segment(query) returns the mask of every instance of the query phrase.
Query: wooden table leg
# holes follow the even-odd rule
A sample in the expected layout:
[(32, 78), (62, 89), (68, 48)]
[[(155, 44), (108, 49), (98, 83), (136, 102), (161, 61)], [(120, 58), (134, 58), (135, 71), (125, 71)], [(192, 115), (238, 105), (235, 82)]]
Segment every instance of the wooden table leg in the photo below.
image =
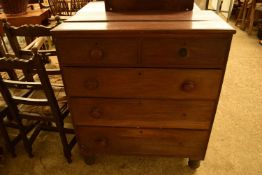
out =
[(200, 167), (200, 160), (195, 160), (189, 159), (188, 164), (188, 166), (192, 169), (196, 169)]

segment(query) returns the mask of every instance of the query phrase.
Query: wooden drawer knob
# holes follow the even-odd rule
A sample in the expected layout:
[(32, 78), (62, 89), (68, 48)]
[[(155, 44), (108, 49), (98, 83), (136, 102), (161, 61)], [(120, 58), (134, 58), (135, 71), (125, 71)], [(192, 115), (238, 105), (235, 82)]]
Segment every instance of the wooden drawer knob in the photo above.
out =
[(101, 108), (95, 107), (93, 107), (90, 112), (91, 117), (96, 119), (101, 118), (102, 114), (102, 112)]
[(101, 49), (95, 48), (97, 49), (92, 49), (90, 53), (91, 58), (96, 59), (102, 59), (104, 54), (103, 55), (103, 50)]
[(187, 48), (180, 48), (178, 52), (178, 53), (181, 58), (184, 58), (188, 56), (188, 52)]
[(189, 92), (195, 89), (196, 85), (194, 81), (186, 81), (184, 82), (183, 82), (181, 87), (183, 91), (188, 92)]
[(94, 140), (94, 141), (96, 145), (102, 147), (106, 147), (108, 144), (108, 142), (106, 138), (104, 137), (99, 137)]
[(88, 80), (84, 82), (84, 85), (87, 89), (92, 90), (97, 89), (99, 86), (99, 82), (96, 80)]

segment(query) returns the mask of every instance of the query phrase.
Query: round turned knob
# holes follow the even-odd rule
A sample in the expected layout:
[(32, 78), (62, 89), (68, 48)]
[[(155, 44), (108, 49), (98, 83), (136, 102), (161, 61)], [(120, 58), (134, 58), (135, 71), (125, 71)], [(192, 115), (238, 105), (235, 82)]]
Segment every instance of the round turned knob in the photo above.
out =
[(90, 53), (91, 58), (96, 59), (102, 59), (103, 57), (103, 50), (98, 48), (94, 48), (96, 49), (92, 49)]
[(180, 48), (178, 52), (178, 53), (180, 57), (184, 58), (188, 56), (188, 52), (187, 48)]
[(195, 89), (196, 85), (194, 81), (185, 81), (184, 84), (183, 82), (181, 87), (183, 91), (189, 92)]
[(101, 109), (97, 107), (93, 107), (90, 112), (91, 117), (96, 119), (101, 118), (102, 114), (102, 110)]
[(102, 147), (106, 147), (108, 143), (106, 138), (102, 137), (99, 137), (94, 140), (96, 145)]
[(96, 80), (87, 80), (84, 84), (84, 85), (87, 89), (92, 90), (97, 89), (99, 86), (99, 82)]

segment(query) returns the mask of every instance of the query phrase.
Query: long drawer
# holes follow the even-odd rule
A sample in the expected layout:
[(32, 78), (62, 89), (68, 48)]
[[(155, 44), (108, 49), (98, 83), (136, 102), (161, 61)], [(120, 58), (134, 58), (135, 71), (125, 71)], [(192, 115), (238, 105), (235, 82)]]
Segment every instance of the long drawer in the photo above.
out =
[(67, 93), (69, 96), (80, 97), (88, 97), (133, 98), (147, 98), (182, 99), (216, 99), (219, 93), (219, 89), (221, 82), (222, 70), (209, 70), (177, 69), (147, 69), (125, 68), (114, 69), (108, 68), (71, 68), (67, 67), (63, 69), (65, 83), (67, 88)]
[(174, 100), (150, 100), (140, 99), (142, 100), (134, 99), (107, 99), (85, 98), (70, 98), (70, 111), (73, 116), (74, 124), (80, 126), (107, 126), (143, 128), (174, 128), (197, 129), (209, 129), (212, 120), (212, 116), (215, 106), (215, 101), (192, 101), (184, 100), (180, 101)]
[(208, 131), (188, 130), (160, 129), (141, 129), (121, 128), (99, 127), (76, 127), (76, 131), (78, 134), (78, 140), (80, 147), (82, 153), (87, 154), (101, 153), (122, 154), (132, 154), (153, 155), (157, 155), (176, 156), (193, 158), (198, 159), (203, 159), (205, 154), (206, 145), (208, 140), (209, 133)]
[[(231, 40), (224, 38), (206, 38), (186, 37), (184, 38), (145, 38), (141, 39), (137, 38), (93, 38), (85, 39), (75, 38), (77, 39), (69, 38), (65, 38), (57, 41), (56, 44), (58, 49), (59, 55), (62, 59), (59, 60), (62, 65), (110, 66), (127, 67), (167, 67), (210, 68), (220, 68), (224, 66), (225, 60), (227, 55), (229, 42)], [(74, 52), (64, 52), (67, 51), (72, 50), (73, 47)]]

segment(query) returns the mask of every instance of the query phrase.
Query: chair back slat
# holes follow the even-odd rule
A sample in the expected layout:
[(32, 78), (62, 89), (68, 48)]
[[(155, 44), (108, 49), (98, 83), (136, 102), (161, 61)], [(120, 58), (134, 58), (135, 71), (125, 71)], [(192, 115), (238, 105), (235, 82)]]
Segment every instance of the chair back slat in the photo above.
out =
[(20, 59), (16, 57), (8, 56), (9, 57), (4, 57), (0, 58), (0, 69), (19, 69), (30, 68), (30, 69), (34, 66), (32, 60), (33, 59)]
[(42, 89), (42, 86), (40, 82), (27, 82), (15, 80), (3, 80), (3, 81), (6, 85), (6, 86), (19, 89)]
[(49, 105), (48, 100), (46, 99), (36, 99), (30, 98), (18, 97), (14, 96), (12, 97), (16, 104), (21, 104), (30, 105), (45, 106)]

